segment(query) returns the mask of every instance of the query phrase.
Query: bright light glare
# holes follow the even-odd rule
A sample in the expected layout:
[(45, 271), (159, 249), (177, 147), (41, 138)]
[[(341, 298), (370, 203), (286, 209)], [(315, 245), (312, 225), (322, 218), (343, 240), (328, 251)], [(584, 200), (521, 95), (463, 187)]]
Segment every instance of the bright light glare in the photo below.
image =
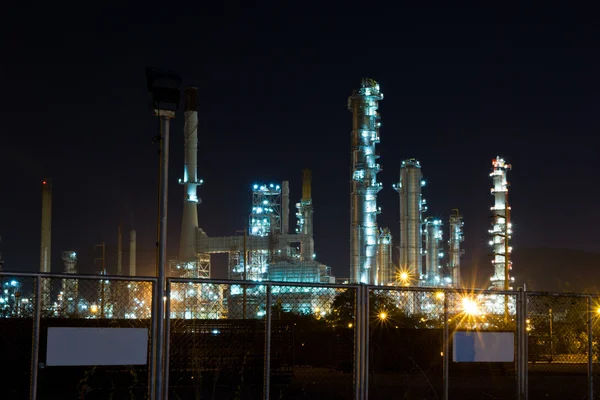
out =
[(379, 318), (382, 320), (385, 320), (387, 318), (387, 314), (386, 312), (382, 312), (379, 314)]
[(476, 303), (473, 299), (467, 298), (466, 297), (462, 299), (462, 303), (464, 312), (468, 315), (474, 315), (478, 314), (478, 307)]
[(98, 311), (98, 307), (97, 305), (93, 305), (90, 307), (90, 311), (93, 313), (96, 313)]
[(444, 292), (436, 292), (435, 294), (436, 298), (440, 300), (444, 298)]

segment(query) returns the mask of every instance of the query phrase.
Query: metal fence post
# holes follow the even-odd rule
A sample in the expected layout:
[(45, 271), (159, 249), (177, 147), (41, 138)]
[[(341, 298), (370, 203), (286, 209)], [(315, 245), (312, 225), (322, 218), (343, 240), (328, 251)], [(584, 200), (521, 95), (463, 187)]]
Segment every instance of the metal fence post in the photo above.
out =
[(354, 289), (355, 291), (355, 305), (354, 336), (354, 382), (355, 400), (361, 400), (362, 380), (361, 382), (362, 366), (361, 360), (362, 358), (362, 340), (361, 336), (362, 328), (362, 319), (361, 315), (362, 311), (362, 286), (359, 286)]
[(264, 400), (269, 400), (270, 394), (270, 372), (271, 350), (271, 340), (272, 318), (272, 285), (267, 283), (266, 288), (266, 310), (265, 333), (265, 341), (264, 364), (264, 377), (263, 396)]
[(169, 394), (169, 371), (170, 365), (169, 361), (170, 347), (170, 320), (171, 286), (172, 283), (167, 279), (165, 296), (166, 294), (165, 313), (165, 340), (164, 349), (165, 347), (164, 356), (164, 400), (168, 400)]
[(593, 399), (594, 392), (593, 385), (593, 313), (592, 300), (591, 296), (587, 296), (587, 304), (588, 324), (587, 328), (588, 338), (588, 392), (588, 398), (591, 400)]
[(156, 386), (156, 377), (155, 370), (156, 366), (155, 363), (157, 347), (156, 341), (157, 331), (157, 308), (156, 301), (157, 281), (153, 281), (152, 288), (151, 321), (151, 343), (149, 365), (149, 393), (150, 399), (155, 400), (157, 399)]
[(369, 287), (365, 285), (364, 290), (364, 300), (363, 304), (364, 308), (364, 332), (363, 341), (365, 350), (363, 354), (363, 376), (364, 382), (363, 386), (364, 388), (363, 399), (368, 399), (369, 389), (369, 364), (370, 356), (369, 351), (370, 333), (369, 329), (370, 311), (370, 305), (369, 296), (370, 292)]
[(36, 400), (37, 398), (38, 375), (39, 361), (40, 334), (41, 304), (41, 277), (37, 276), (35, 279), (35, 289), (34, 312), (33, 322), (32, 343), (31, 368), (30, 396), (31, 400)]
[(444, 308), (443, 343), (443, 400), (449, 400), (449, 344), (448, 319), (448, 291), (444, 291)]
[(524, 322), (526, 319), (523, 312), (523, 293), (522, 288), (518, 288), (516, 296), (516, 357), (515, 364), (516, 368), (517, 390), (517, 399), (521, 400), (525, 398), (524, 388), (523, 381), (524, 383), (523, 375), (524, 371), (523, 369), (524, 361), (523, 363), (524, 355), (524, 338), (525, 326)]

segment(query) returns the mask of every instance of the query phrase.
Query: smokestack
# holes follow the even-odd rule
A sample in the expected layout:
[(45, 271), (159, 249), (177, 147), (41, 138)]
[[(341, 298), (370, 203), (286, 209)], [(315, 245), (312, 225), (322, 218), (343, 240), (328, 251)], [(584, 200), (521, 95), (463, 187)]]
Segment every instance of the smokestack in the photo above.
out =
[(117, 275), (121, 276), (122, 274), (122, 236), (121, 225), (119, 225), (118, 228), (118, 252), (117, 257), (118, 255), (117, 262)]
[(377, 182), (376, 177), (380, 167), (377, 161), (376, 145), (379, 141), (379, 134), (380, 118), (377, 112), (379, 101), (383, 99), (383, 95), (377, 82), (371, 79), (366, 78), (361, 81), (361, 87), (353, 92), (348, 101), (348, 108), (353, 114), (353, 125), (351, 135), (351, 158), (352, 170), (351, 174), (350, 245), (350, 282), (372, 284), (376, 281), (377, 255), (377, 237), (378, 233), (377, 218), (379, 211), (377, 204), (377, 194), (381, 189), (381, 183)]
[(197, 186), (202, 185), (202, 180), (199, 180), (197, 174), (197, 159), (198, 141), (197, 130), (198, 124), (197, 105), (198, 89), (193, 87), (189, 87), (184, 90), (185, 95), (184, 130), (184, 177), (178, 182), (183, 185), (185, 194), (184, 201), (182, 227), (180, 245), (179, 261), (185, 263), (196, 262), (197, 258), (197, 247), (198, 221), (197, 206), (200, 200), (197, 195)]
[(312, 197), (311, 192), (311, 187), (312, 179), (311, 170), (309, 169), (304, 169), (302, 172), (302, 200), (305, 201), (310, 201)]
[(302, 197), (300, 203), (297, 204), (299, 221), (298, 220), (299, 233), (302, 235), (301, 240), (301, 260), (314, 260), (314, 247), (313, 224), (313, 210), (311, 194), (311, 171), (305, 168), (302, 172)]
[(282, 234), (289, 234), (289, 211), (290, 213), (289, 204), (289, 181), (283, 181), (282, 184)]
[(52, 190), (51, 183), (48, 179), (42, 182), (42, 205), (41, 228), (41, 243), (40, 266), (40, 272), (45, 273), (51, 273), (51, 220), (52, 198)]
[(129, 264), (129, 275), (132, 276), (136, 276), (136, 231), (131, 229), (130, 234), (130, 244), (129, 249), (130, 253)]

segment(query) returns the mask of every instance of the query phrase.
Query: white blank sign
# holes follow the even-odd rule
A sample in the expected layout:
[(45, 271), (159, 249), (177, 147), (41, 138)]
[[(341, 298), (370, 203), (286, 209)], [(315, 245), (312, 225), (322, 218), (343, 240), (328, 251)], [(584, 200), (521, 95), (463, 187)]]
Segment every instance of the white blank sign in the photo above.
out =
[(514, 347), (515, 345), (513, 332), (500, 332), (456, 331), (453, 337), (453, 362), (513, 362), (514, 358)]
[(148, 341), (148, 329), (144, 328), (84, 328), (48, 327), (46, 366), (124, 365), (147, 365)]

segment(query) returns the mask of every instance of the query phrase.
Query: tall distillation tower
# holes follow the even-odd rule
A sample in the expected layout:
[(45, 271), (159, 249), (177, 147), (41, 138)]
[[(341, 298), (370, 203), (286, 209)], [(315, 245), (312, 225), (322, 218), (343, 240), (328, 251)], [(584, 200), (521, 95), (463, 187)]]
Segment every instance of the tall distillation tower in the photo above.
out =
[(463, 218), (458, 209), (454, 209), (452, 214), (449, 218), (449, 249), (448, 247), (449, 255), (449, 261), (448, 265), (451, 279), (452, 286), (456, 288), (461, 288), (460, 265), (460, 259), (464, 252), (461, 248), (461, 244), (464, 240), (463, 227), (464, 225)]
[(311, 170), (305, 168), (302, 172), (302, 197), (300, 202), (296, 204), (297, 210), (298, 226), (297, 230), (301, 237), (301, 260), (312, 260), (314, 256), (313, 217), (313, 210), (311, 188), (312, 177)]
[(363, 77), (360, 89), (355, 90), (348, 100), (348, 108), (353, 114), (353, 124), (351, 136), (351, 164), (352, 168), (351, 183), (350, 238), (350, 281), (356, 283), (360, 282), (370, 284), (376, 282), (377, 266), (377, 215), (380, 211), (377, 206), (377, 194), (381, 189), (381, 184), (376, 179), (380, 166), (376, 161), (379, 156), (375, 149), (376, 144), (380, 142), (379, 129), (381, 124), (378, 112), (378, 102), (384, 98), (377, 81)]
[[(63, 311), (69, 313), (73, 313), (77, 311), (78, 297), (79, 296), (78, 283), (78, 279), (62, 279), (61, 302)], [(76, 268), (77, 258), (76, 251), (62, 251), (62, 257), (65, 267), (64, 274), (76, 274), (77, 272)]]
[(197, 206), (201, 200), (197, 195), (197, 187), (204, 182), (197, 176), (198, 128), (198, 116), (197, 109), (198, 89), (194, 87), (189, 87), (184, 90), (185, 98), (184, 127), (184, 176), (178, 182), (184, 186), (185, 195), (184, 200), (182, 227), (180, 243), (179, 268), (183, 268), (186, 276), (197, 278), (210, 278), (210, 257), (206, 262), (197, 252), (198, 219)]
[(442, 221), (431, 217), (429, 217), (425, 220), (426, 264), (426, 271), (422, 279), (421, 284), (425, 286), (440, 286), (443, 284), (441, 270), (441, 259), (443, 258), (442, 243)]
[(510, 284), (514, 279), (509, 275), (512, 268), (512, 262), (510, 258), (511, 247), (509, 245), (512, 233), (512, 228), (510, 218), (510, 208), (508, 200), (508, 190), (507, 171), (513, 168), (510, 164), (506, 164), (505, 160), (498, 156), (492, 162), (493, 168), (490, 174), (493, 181), (493, 187), (490, 191), (495, 200), (494, 205), (491, 209), (493, 213), (493, 217), (492, 229), (489, 230), (490, 237), (490, 244), (493, 250), (492, 254), (493, 258), (492, 263), (494, 267), (494, 273), (490, 280), (493, 288), (501, 290), (510, 290)]
[(400, 233), (399, 264), (402, 274), (412, 280), (420, 280), (423, 276), (423, 218), (423, 214), (427, 209), (426, 202), (422, 197), (422, 187), (426, 185), (423, 177), (420, 163), (415, 158), (402, 161), (400, 172), (400, 182), (393, 186), (399, 194), (400, 206)]

